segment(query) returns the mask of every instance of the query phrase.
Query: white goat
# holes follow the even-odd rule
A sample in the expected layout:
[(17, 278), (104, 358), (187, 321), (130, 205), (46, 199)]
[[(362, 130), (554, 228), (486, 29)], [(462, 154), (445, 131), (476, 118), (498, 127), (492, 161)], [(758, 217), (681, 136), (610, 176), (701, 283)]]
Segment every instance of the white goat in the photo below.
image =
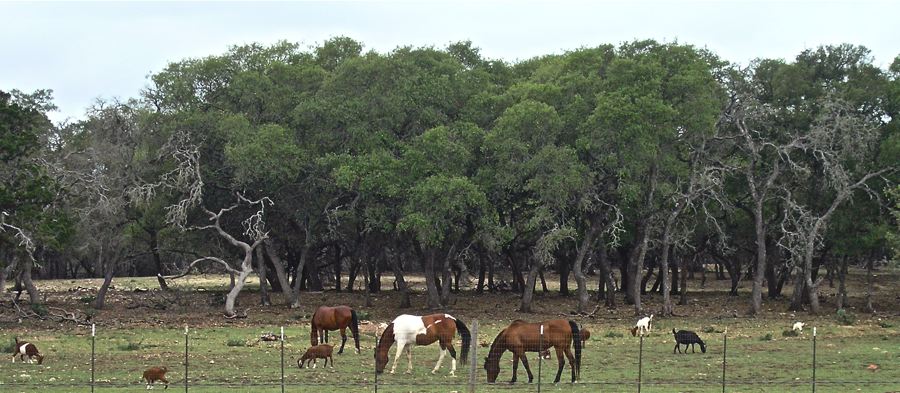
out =
[(795, 322), (793, 325), (792, 330), (797, 332), (802, 334), (803, 326), (805, 326), (805, 323), (801, 322)]
[(643, 335), (651, 330), (652, 324), (652, 320), (653, 316), (652, 313), (649, 317), (645, 317), (640, 319), (633, 328), (630, 329), (633, 336), (637, 336), (638, 332)]

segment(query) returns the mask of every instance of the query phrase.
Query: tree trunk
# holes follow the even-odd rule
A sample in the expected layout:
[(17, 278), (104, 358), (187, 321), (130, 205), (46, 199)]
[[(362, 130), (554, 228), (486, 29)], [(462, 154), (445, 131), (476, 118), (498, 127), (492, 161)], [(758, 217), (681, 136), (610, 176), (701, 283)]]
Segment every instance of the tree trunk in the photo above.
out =
[(373, 303), (371, 297), (372, 289), (370, 285), (371, 283), (370, 276), (371, 278), (371, 260), (374, 259), (367, 255), (364, 262), (365, 270), (364, 279), (365, 283), (364, 288), (364, 299), (366, 307), (372, 307)]
[(486, 271), (485, 257), (481, 256), (479, 258), (479, 272), (478, 279), (476, 287), (476, 294), (482, 294), (484, 290)]
[(300, 300), (300, 292), (302, 280), (302, 274), (309, 258), (311, 248), (312, 236), (308, 227), (305, 232), (305, 236), (303, 248), (301, 250), (300, 258), (294, 273), (295, 277), (292, 289), (291, 304), (290, 308), (297, 308), (301, 307)]
[(450, 299), (452, 287), (451, 274), (452, 276), (451, 265), (454, 254), (455, 256), (456, 244), (450, 247), (450, 251), (446, 254), (443, 260), (441, 272), (443, 285), (441, 286), (440, 301), (442, 307), (448, 307), (450, 303)]
[(341, 290), (342, 264), (342, 249), (338, 244), (334, 244), (334, 257), (333, 264), (335, 284), (335, 291), (340, 292)]
[(437, 310), (441, 307), (440, 296), (437, 286), (434, 267), (437, 250), (431, 249), (427, 251), (427, 256), (424, 261), (425, 263), (424, 270), (426, 285), (427, 305), (430, 310)]
[[(680, 292), (680, 296), (679, 305), (688, 305), (687, 296), (687, 277), (688, 275), (684, 273), (689, 269), (684, 262), (683, 258), (679, 258), (678, 261), (679, 261), (681, 273), (680, 272), (681, 279)], [(696, 253), (694, 257), (696, 259)]]
[(29, 255), (22, 259), (22, 268), (21, 279), (24, 286), (28, 293), (31, 304), (37, 304), (41, 303), (41, 296), (32, 279), (32, 275), (33, 261)]
[[(154, 263), (156, 267), (158, 277), (165, 275), (165, 272), (161, 260), (161, 256), (159, 252), (158, 241), (158, 230), (148, 230), (150, 238), (149, 244), (151, 253)], [(165, 291), (169, 289), (165, 280), (158, 280), (159, 286), (160, 284), (160, 289)]]
[(396, 253), (392, 261), (391, 266), (394, 273), (397, 284), (397, 288), (401, 295), (401, 300), (398, 308), (407, 308), (411, 307), (411, 301), (407, 283), (406, 283), (402, 268), (402, 264), (399, 253)]
[(848, 256), (844, 255), (840, 260), (840, 264), (837, 268), (837, 272), (839, 284), (837, 299), (837, 309), (844, 309), (848, 303), (848, 297), (845, 284), (848, 267)]
[(114, 276), (116, 263), (113, 263), (105, 268), (104, 280), (101, 286), (98, 291), (96, 299), (95, 298), (94, 308), (99, 310), (105, 308), (105, 299)]
[(671, 316), (674, 312), (674, 307), (671, 298), (671, 292), (669, 275), (669, 258), (671, 246), (670, 245), (670, 227), (668, 224), (664, 232), (662, 246), (662, 255), (660, 259), (660, 270), (661, 274), (660, 279), (662, 283), (662, 287), (663, 303), (661, 315), (666, 316)]
[(601, 224), (599, 218), (591, 220), (590, 228), (585, 235), (579, 248), (573, 266), (573, 271), (577, 286), (577, 297), (578, 299), (576, 312), (580, 313), (584, 313), (588, 312), (589, 303), (590, 299), (588, 294), (586, 278), (584, 272), (584, 262), (589, 252), (592, 247)]
[(606, 288), (605, 296), (604, 298), (606, 307), (612, 309), (616, 308), (615, 298), (616, 294), (614, 281), (612, 275), (612, 271), (607, 253), (605, 242), (601, 238), (598, 244), (598, 255), (601, 278), (600, 279), (601, 283), (600, 285)]
[(536, 280), (539, 271), (541, 267), (540, 262), (535, 259), (532, 263), (522, 297), (519, 311), (525, 313), (533, 313), (533, 297)]
[(641, 295), (642, 287), (641, 283), (643, 266), (648, 244), (649, 231), (647, 227), (648, 223), (644, 220), (638, 224), (638, 232), (637, 241), (630, 255), (628, 265), (628, 270), (630, 277), (629, 290), (626, 294), (626, 301), (634, 305), (635, 315), (641, 315), (642, 311), (641, 302)]
[(257, 247), (255, 251), (256, 256), (258, 273), (260, 289), (260, 304), (263, 306), (267, 306), (271, 305), (271, 301), (268, 293), (267, 284), (267, 273), (266, 264), (264, 260), (263, 255), (262, 247)]
[(268, 240), (262, 245), (260, 246), (271, 261), (279, 284), (282, 289), (281, 293), (285, 298), (287, 304), (293, 304), (294, 301), (293, 296), (294, 295), (288, 282), (287, 274), (284, 267), (284, 263), (275, 251), (273, 246)]
[(252, 266), (253, 250), (247, 250), (241, 265), (241, 270), (236, 279), (233, 287), (226, 296), (225, 311), (225, 315), (228, 317), (232, 317), (236, 316), (235, 309), (236, 301), (239, 294), (245, 284), (246, 280), (253, 272)]
[(866, 296), (866, 300), (865, 311), (869, 313), (874, 313), (875, 311), (873, 304), (872, 299), (874, 295), (874, 259), (869, 255), (866, 266), (867, 276)]
[(570, 265), (568, 257), (568, 252), (565, 257), (560, 258), (557, 265), (559, 274), (559, 291), (560, 295), (564, 297), (569, 297), (570, 293), (568, 286), (569, 277), (570, 269)]
[(763, 201), (761, 198), (756, 201), (754, 208), (754, 215), (756, 242), (756, 269), (753, 282), (751, 294), (751, 315), (759, 315), (762, 309), (762, 288), (764, 276), (766, 272), (767, 256), (766, 231), (763, 215)]
[(305, 265), (305, 269), (307, 280), (307, 290), (314, 292), (322, 292), (324, 289), (321, 278), (317, 255), (320, 253), (317, 251), (310, 256), (309, 263)]
[(804, 302), (805, 280), (801, 272), (798, 271), (794, 278), (794, 289), (793, 293), (791, 297), (791, 302), (789, 307), (789, 311), (802, 311), (803, 309)]

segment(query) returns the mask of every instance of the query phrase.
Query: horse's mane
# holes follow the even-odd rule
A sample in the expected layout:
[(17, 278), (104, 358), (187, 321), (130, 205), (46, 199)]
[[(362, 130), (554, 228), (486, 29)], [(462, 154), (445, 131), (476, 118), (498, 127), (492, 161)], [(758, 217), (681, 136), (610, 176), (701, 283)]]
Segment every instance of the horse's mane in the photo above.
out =
[(501, 344), (500, 343), (502, 340), (505, 345), (505, 334), (507, 329), (505, 328), (501, 330), (491, 344), (489, 352), (487, 356), (487, 360), (486, 364), (494, 359), (499, 364), (499, 360), (506, 348), (499, 348)]
[[(394, 337), (394, 324), (392, 321), (383, 332), (381, 336), (375, 349), (376, 367), (380, 356), (381, 357), (382, 355), (386, 365), (387, 364), (388, 354), (390, 348), (393, 344), (395, 340)], [(380, 354), (383, 352), (383, 355)]]

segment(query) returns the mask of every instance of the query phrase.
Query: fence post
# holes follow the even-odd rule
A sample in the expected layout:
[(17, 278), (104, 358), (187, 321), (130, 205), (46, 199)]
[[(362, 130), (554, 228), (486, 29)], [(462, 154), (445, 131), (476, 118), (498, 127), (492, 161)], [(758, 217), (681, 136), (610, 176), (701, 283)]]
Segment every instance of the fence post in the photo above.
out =
[(188, 349), (189, 329), (186, 324), (184, 332), (185, 342), (184, 362), (185, 372), (184, 377), (184, 381), (185, 393), (187, 393), (189, 388), (188, 379)]
[(540, 393), (542, 385), (542, 363), (543, 357), (541, 352), (543, 349), (543, 341), (544, 327), (543, 322), (540, 327), (539, 341), (538, 362), (539, 367), (538, 368), (538, 385), (537, 392)]
[(725, 393), (726, 387), (726, 364), (727, 342), (727, 326), (724, 332), (723, 350), (722, 371), (722, 392)]
[(475, 391), (476, 376), (477, 370), (476, 363), (477, 365), (477, 358), (476, 351), (478, 340), (478, 321), (474, 320), (470, 332), (470, 353), (469, 364), (468, 393), (474, 393)]
[(641, 333), (640, 337), (639, 358), (639, 365), (638, 386), (638, 393), (642, 392), (641, 391), (642, 379), (642, 360), (643, 338), (643, 333)]
[(284, 393), (285, 391), (285, 384), (284, 361), (284, 328), (285, 327), (281, 326), (281, 362), (281, 392)]
[(91, 329), (91, 393), (94, 393), (95, 385), (95, 324), (92, 324)]
[(813, 327), (813, 340), (812, 346), (813, 352), (813, 356), (812, 367), (813, 365), (812, 374), (812, 392), (815, 393), (816, 391), (816, 338), (817, 336), (816, 327)]

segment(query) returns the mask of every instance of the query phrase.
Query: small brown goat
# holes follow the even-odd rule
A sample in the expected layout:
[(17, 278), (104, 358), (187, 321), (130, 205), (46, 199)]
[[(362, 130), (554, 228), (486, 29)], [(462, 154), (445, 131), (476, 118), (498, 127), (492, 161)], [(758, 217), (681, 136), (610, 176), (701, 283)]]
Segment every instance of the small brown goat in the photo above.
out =
[(20, 357), (20, 358), (24, 363), (26, 355), (28, 358), (28, 362), (33, 364), (33, 359), (37, 358), (39, 366), (43, 362), (44, 356), (40, 354), (37, 348), (34, 344), (27, 342), (23, 341), (19, 341), (17, 337), (15, 337), (15, 346), (13, 349), (12, 361), (15, 362), (16, 357)]
[(320, 344), (309, 348), (305, 353), (297, 362), (299, 368), (304, 368), (304, 361), (307, 367), (311, 360), (313, 364), (313, 368), (316, 368), (317, 359), (320, 358), (325, 359), (325, 367), (327, 367), (329, 358), (331, 361), (331, 367), (334, 368), (334, 361), (332, 356), (333, 350), (333, 346), (328, 344)]
[(168, 388), (169, 381), (164, 377), (167, 372), (167, 367), (162, 366), (160, 367), (151, 367), (144, 371), (142, 378), (144, 380), (146, 380), (148, 390), (153, 388), (153, 384), (157, 381), (160, 381), (166, 384), (165, 385), (164, 390)]

